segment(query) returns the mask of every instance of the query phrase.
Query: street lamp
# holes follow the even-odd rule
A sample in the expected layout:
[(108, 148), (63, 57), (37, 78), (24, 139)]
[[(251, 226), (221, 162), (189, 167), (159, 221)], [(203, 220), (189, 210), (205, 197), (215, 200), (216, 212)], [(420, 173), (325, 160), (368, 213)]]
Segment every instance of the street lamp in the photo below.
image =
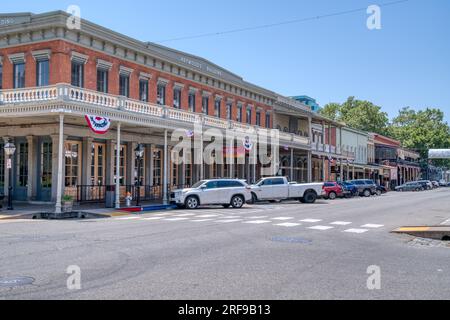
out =
[(144, 155), (144, 147), (142, 144), (138, 144), (135, 150), (134, 150), (136, 158), (138, 163), (137, 174), (137, 189), (136, 206), (139, 206), (140, 204), (140, 191), (141, 179), (140, 175), (141, 171), (141, 161)]
[(8, 162), (7, 167), (9, 171), (9, 176), (8, 197), (8, 205), (7, 210), (13, 210), (12, 201), (12, 189), (13, 191), (12, 182), (12, 157), (15, 153), (16, 149), (15, 145), (11, 142), (8, 142), (4, 147), (5, 153), (8, 158)]

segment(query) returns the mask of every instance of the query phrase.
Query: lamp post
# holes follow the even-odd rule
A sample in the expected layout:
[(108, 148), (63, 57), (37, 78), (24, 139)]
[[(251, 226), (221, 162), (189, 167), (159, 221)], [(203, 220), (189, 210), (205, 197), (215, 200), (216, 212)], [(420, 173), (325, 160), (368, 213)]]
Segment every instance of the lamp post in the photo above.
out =
[(139, 206), (140, 204), (140, 192), (141, 178), (140, 174), (141, 170), (141, 161), (143, 157), (144, 153), (144, 148), (142, 144), (138, 144), (135, 150), (134, 150), (136, 158), (138, 163), (137, 174), (137, 191), (136, 202), (136, 206)]
[(15, 145), (10, 141), (4, 147), (5, 153), (8, 158), (8, 162), (7, 167), (9, 171), (9, 176), (8, 197), (8, 205), (7, 210), (13, 210), (12, 201), (12, 189), (13, 191), (12, 182), (12, 157), (15, 153), (16, 149)]

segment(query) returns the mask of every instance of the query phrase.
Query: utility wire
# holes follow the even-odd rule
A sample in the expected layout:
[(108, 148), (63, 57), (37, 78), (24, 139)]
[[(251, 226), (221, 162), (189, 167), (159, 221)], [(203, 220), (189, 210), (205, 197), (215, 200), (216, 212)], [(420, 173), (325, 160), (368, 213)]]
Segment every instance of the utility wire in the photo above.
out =
[[(327, 14), (298, 19), (275, 23), (248, 27), (217, 32), (200, 34), (196, 35), (180, 37), (167, 39), (155, 42), (160, 44), (168, 42), (187, 40), (209, 37), (230, 34), (269, 28), (286, 25), (300, 23), (310, 21), (318, 20), (327, 18), (339, 16), (346, 15), (367, 10), (367, 6), (363, 8), (360, 8), (343, 11)], [(412, 0), (398, 0), (377, 5), (380, 7), (384, 7), (396, 5), (408, 2)]]

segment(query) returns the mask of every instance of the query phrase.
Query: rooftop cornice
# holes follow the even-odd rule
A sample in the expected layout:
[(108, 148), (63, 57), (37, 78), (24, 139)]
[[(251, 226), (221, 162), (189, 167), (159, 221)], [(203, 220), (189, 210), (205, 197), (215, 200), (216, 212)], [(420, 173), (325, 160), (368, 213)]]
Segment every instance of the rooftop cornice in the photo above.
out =
[[(276, 93), (245, 81), (239, 76), (217, 65), (206, 59), (190, 54), (149, 42), (143, 42), (124, 35), (81, 18), (81, 30), (73, 30), (76, 32), (124, 47), (137, 53), (146, 56), (150, 56), (157, 59), (168, 62), (177, 67), (182, 68), (209, 78), (215, 79), (222, 82), (241, 87), (265, 97), (274, 100)], [(70, 31), (67, 27), (67, 19), (71, 16), (63, 11), (54, 11), (40, 14), (31, 14), (27, 13), (23, 14), (14, 13), (1, 15), (7, 17), (26, 15), (31, 16), (31, 21), (25, 24), (14, 24), (0, 27), (0, 36), (18, 33), (28, 32), (45, 28), (59, 28), (66, 31), (59, 37), (64, 39), (63, 34)], [(177, 55), (200, 62), (205, 64), (205, 68), (214, 69), (212, 73), (193, 67), (188, 63), (184, 63), (179, 59), (174, 58), (171, 54)], [(213, 72), (220, 71), (228, 77), (221, 77)]]

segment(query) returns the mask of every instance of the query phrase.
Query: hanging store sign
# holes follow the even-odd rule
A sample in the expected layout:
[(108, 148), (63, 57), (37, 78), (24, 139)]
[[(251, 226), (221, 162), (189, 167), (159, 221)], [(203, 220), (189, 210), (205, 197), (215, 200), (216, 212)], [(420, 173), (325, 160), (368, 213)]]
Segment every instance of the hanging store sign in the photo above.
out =
[(109, 129), (111, 124), (111, 120), (108, 118), (96, 116), (88, 115), (85, 116), (88, 125), (93, 132), (97, 134), (105, 134), (107, 133)]

